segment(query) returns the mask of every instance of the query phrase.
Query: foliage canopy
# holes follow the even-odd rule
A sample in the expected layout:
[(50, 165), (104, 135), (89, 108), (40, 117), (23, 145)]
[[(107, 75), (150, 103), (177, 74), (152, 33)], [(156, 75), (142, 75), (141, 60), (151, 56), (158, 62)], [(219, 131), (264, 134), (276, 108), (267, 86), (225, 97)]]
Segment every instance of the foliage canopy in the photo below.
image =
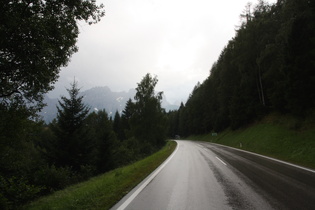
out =
[(211, 68), (210, 75), (202, 84), (197, 84), (185, 105), (176, 112), (170, 114), (171, 121), (178, 124), (172, 126), (172, 135), (177, 134), (185, 136), (223, 130), (229, 127), (235, 129), (249, 124), (270, 112), (276, 112), (295, 115), (300, 118), (310, 115), (314, 111), (315, 105), (315, 62), (315, 12), (315, 1), (301, 0), (279, 0), (274, 4), (269, 4), (261, 0), (253, 8), (250, 3), (246, 8), (242, 24), (238, 29), (235, 36), (222, 51), (218, 59)]
[(85, 21), (90, 24), (98, 22), (103, 15), (104, 17), (103, 5), (97, 6), (94, 0), (59, 0), (61, 1), (49, 0), (24, 1), (17, 0), (3, 0), (0, 6), (0, 84), (0, 102), (7, 105), (14, 103), (21, 105), (27, 102), (28, 104), (32, 103), (33, 107), (39, 101), (39, 109), (41, 105), (43, 94), (53, 89), (53, 84), (57, 81), (60, 67), (67, 65), (72, 54), (77, 51), (76, 43), (79, 31), (77, 21)]

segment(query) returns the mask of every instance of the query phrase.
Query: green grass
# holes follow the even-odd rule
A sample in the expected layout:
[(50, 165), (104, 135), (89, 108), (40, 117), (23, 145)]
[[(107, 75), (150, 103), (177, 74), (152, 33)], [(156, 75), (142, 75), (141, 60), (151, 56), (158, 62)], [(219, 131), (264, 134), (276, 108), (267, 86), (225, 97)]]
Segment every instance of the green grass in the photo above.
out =
[(77, 184), (63, 190), (55, 192), (51, 195), (42, 198), (24, 207), (24, 209), (78, 209), (109, 209), (116, 203), (134, 187), (139, 183), (163, 162), (174, 150), (177, 142), (169, 141), (166, 146), (156, 153), (131, 165), (125, 167), (119, 168), (99, 176), (92, 178), (88, 181)]
[(213, 142), (250, 151), (279, 159), (304, 166), (315, 169), (315, 129), (314, 122), (310, 123), (308, 120), (306, 123), (295, 120), (287, 116), (278, 116), (270, 115), (260, 122), (245, 128), (233, 131), (231, 130), (226, 130), (220, 133), (216, 137), (210, 134), (199, 136), (191, 136), (189, 139)]

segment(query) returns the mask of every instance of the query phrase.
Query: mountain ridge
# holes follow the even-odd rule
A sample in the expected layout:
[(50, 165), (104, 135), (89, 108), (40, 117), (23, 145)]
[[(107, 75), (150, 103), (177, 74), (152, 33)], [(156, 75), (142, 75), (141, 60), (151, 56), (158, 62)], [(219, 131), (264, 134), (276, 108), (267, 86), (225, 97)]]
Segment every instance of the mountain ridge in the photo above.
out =
[[(84, 91), (80, 92), (79, 96), (83, 96), (83, 103), (90, 107), (90, 111), (96, 111), (105, 109), (109, 116), (110, 117), (114, 117), (115, 112), (118, 111), (120, 115), (125, 107), (126, 103), (130, 98), (133, 99), (136, 93), (136, 89), (129, 89), (129, 91), (121, 91), (117, 92), (113, 91), (107, 86), (97, 86)], [(50, 123), (57, 115), (57, 107), (59, 98), (51, 98), (47, 95), (46, 95), (43, 102), (47, 104), (42, 110), (39, 114), (46, 123)], [(166, 111), (175, 110), (179, 108), (179, 106), (170, 104), (166, 99), (165, 95), (163, 95), (162, 106)]]

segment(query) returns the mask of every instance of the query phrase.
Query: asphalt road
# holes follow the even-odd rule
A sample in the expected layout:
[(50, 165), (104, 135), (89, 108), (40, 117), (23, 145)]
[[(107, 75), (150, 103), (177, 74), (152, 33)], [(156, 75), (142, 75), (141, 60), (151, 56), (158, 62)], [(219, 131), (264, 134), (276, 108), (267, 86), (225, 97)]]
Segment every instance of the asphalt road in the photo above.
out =
[(121, 200), (113, 209), (132, 209), (139, 210), (170, 209), (174, 210), (195, 209), (273, 209), (315, 209), (315, 171), (296, 166), (272, 159), (246, 152), (219, 145), (202, 142), (181, 141), (177, 141), (178, 145), (172, 156), (160, 167)]

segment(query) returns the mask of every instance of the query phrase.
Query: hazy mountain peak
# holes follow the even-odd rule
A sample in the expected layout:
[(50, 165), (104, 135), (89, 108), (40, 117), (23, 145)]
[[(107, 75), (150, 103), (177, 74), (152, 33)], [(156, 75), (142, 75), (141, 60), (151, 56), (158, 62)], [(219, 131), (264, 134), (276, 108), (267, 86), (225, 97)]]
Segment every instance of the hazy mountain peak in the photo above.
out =
[[(91, 109), (91, 111), (97, 111), (105, 109), (109, 116), (114, 114), (117, 110), (120, 114), (124, 108), (126, 103), (130, 98), (133, 99), (136, 93), (136, 89), (129, 89), (129, 92), (123, 91), (117, 92), (111, 91), (110, 87), (105, 86), (101, 87), (94, 87), (90, 89), (81, 92), (79, 95), (84, 96), (83, 103), (87, 104)], [(48, 123), (52, 121), (56, 117), (57, 113), (57, 109), (56, 107), (58, 102), (58, 98), (49, 98), (47, 95), (43, 101), (48, 105), (41, 111), (40, 115), (42, 115), (45, 122)], [(163, 96), (162, 105), (167, 111), (170, 110), (178, 109), (178, 106), (169, 104), (166, 99), (164, 95)]]

